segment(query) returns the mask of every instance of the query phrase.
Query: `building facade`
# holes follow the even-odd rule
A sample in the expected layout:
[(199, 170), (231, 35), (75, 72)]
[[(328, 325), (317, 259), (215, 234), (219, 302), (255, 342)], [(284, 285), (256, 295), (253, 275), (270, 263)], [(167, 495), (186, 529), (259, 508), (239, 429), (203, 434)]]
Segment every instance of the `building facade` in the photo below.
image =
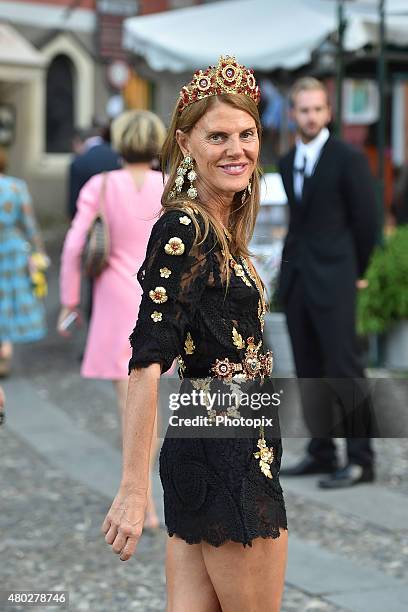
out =
[[(109, 101), (120, 93), (125, 99), (125, 105), (131, 107), (152, 107), (150, 84), (136, 74), (126, 62), (127, 57), (121, 45), (122, 21), (130, 16), (181, 8), (200, 3), (195, 0), (18, 0), (9, 1), (0, 0), (0, 146), (7, 148), (9, 155), (9, 173), (24, 178), (28, 183), (41, 219), (50, 223), (64, 217), (65, 209), (67, 167), (70, 161), (72, 132), (75, 127), (89, 128), (95, 120), (106, 121), (109, 113)], [(123, 82), (123, 70), (128, 71), (125, 88)]]

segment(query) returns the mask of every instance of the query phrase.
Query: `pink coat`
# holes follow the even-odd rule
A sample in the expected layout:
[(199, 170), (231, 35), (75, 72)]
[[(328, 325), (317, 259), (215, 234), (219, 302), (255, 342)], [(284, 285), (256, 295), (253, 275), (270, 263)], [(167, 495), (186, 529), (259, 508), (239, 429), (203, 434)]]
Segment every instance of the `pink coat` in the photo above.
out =
[[(93, 308), (81, 371), (83, 377), (117, 380), (127, 378), (131, 350), (128, 338), (135, 325), (142, 293), (136, 274), (143, 262), (150, 233), (161, 207), (160, 201), (163, 189), (162, 177), (159, 172), (147, 171), (143, 186), (138, 190), (129, 171), (122, 169), (108, 172), (104, 208), (110, 235), (110, 250), (108, 266), (95, 281), (93, 292)], [(81, 257), (88, 231), (97, 212), (102, 179), (101, 174), (91, 178), (81, 190), (77, 205), (77, 212), (65, 239), (62, 255), (60, 281), (60, 295), (62, 304), (70, 307), (78, 305), (80, 300), (81, 266)]]

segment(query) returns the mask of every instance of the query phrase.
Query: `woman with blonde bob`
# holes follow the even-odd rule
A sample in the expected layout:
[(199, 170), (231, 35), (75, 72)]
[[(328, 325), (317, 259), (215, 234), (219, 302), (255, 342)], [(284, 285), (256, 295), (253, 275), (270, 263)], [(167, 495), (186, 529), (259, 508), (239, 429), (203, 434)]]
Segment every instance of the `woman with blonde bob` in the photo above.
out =
[[(163, 167), (169, 174), (162, 200), (162, 214), (153, 228), (144, 262), (138, 275), (143, 291), (138, 320), (130, 339), (133, 351), (129, 366), (130, 377), (124, 420), (124, 452), (122, 481), (103, 525), (106, 541), (123, 561), (133, 556), (143, 528), (148, 486), (149, 456), (157, 406), (157, 382), (177, 357), (182, 391), (204, 391), (204, 402), (196, 408), (205, 426), (188, 430), (188, 422), (181, 435), (172, 430), (173, 412), (160, 455), (160, 474), (164, 492), (165, 521), (168, 533), (166, 567), (169, 612), (242, 612), (267, 610), (273, 612), (280, 610), (287, 553), (287, 528), (285, 506), (279, 480), (281, 451), (277, 414), (273, 411), (274, 435), (270, 438), (262, 424), (250, 436), (241, 429), (227, 433), (228, 417), (238, 417), (244, 413), (242, 399), (227, 407), (205, 400), (215, 390), (235, 391), (241, 399), (243, 391), (261, 387), (266, 391), (271, 388), (272, 355), (264, 349), (262, 334), (265, 311), (264, 287), (249, 258), (248, 247), (259, 207), (259, 151), (261, 130), (258, 111), (259, 91), (252, 72), (230, 57), (221, 57), (217, 66), (195, 73), (191, 82), (182, 88), (162, 152)], [(194, 401), (175, 418), (195, 415)], [(217, 436), (215, 423), (221, 419), (225, 425), (224, 437)]]
[[(85, 245), (87, 234), (98, 210), (102, 210), (109, 230), (109, 252), (107, 266), (93, 284), (93, 306), (81, 372), (84, 378), (108, 379), (114, 383), (119, 413), (121, 417), (125, 407), (128, 379), (128, 364), (131, 354), (128, 337), (133, 327), (141, 299), (141, 290), (136, 278), (136, 273), (143, 261), (150, 232), (159, 213), (163, 184), (160, 173), (151, 170), (152, 160), (158, 156), (165, 137), (165, 127), (159, 118), (151, 112), (134, 110), (123, 113), (112, 123), (112, 143), (123, 159), (123, 169), (93, 176), (81, 190), (77, 205), (77, 213), (67, 234), (62, 253), (60, 285), (61, 310), (57, 327), (62, 336), (68, 336), (69, 332), (64, 331), (62, 323), (73, 312), (79, 310), (80, 300), (81, 256)], [(150, 495), (146, 516), (146, 526), (158, 527), (158, 519)]]

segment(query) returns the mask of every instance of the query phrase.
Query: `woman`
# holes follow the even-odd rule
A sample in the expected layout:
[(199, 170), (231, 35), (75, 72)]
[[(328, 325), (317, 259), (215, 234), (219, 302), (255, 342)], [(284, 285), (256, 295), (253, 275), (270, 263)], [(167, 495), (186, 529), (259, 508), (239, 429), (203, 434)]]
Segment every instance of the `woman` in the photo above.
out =
[(40, 258), (45, 262), (46, 258), (42, 239), (38, 230), (27, 185), (23, 180), (6, 175), (7, 157), (5, 151), (0, 149), (0, 343), (0, 376), (7, 376), (10, 372), (14, 343), (32, 342), (42, 339), (46, 333), (44, 306), (34, 293), (31, 276), (36, 270), (34, 253), (41, 254)]
[[(127, 111), (112, 123), (112, 144), (125, 161), (123, 169), (97, 175), (90, 179), (80, 192), (76, 215), (67, 234), (62, 253), (60, 287), (62, 307), (57, 326), (61, 334), (66, 336), (62, 324), (68, 315), (78, 309), (80, 300), (81, 257), (88, 231), (101, 205), (109, 230), (110, 248), (107, 266), (93, 284), (93, 308), (81, 371), (82, 377), (112, 380), (115, 388), (119, 413), (122, 418), (127, 392), (128, 366), (131, 350), (127, 339), (134, 323), (141, 299), (141, 291), (135, 275), (143, 260), (149, 235), (160, 208), (160, 200), (163, 189), (162, 176), (150, 169), (151, 162), (158, 154), (165, 138), (165, 128), (160, 119), (152, 113), (145, 111)], [(148, 526), (157, 527), (159, 522), (151, 499), (146, 518)]]
[[(259, 205), (259, 151), (260, 125), (257, 107), (259, 92), (252, 73), (232, 58), (221, 58), (217, 67), (195, 72), (191, 83), (183, 87), (162, 152), (163, 165), (170, 173), (162, 199), (163, 213), (153, 229), (144, 263), (139, 273), (143, 296), (137, 324), (131, 336), (132, 354), (127, 404), (124, 419), (124, 450), (123, 473), (119, 490), (102, 526), (106, 540), (123, 561), (131, 558), (142, 531), (148, 484), (148, 462), (157, 402), (157, 381), (177, 356), (183, 388), (208, 389), (213, 383), (235, 385), (269, 380), (272, 356), (262, 351), (262, 331), (265, 308), (263, 286), (246, 256)], [(169, 437), (169, 429), (160, 454), (160, 473), (164, 491), (165, 515), (168, 537), (166, 569), (169, 611), (219, 612), (279, 611), (283, 588), (287, 546), (286, 515), (279, 479), (281, 439), (266, 439), (262, 430), (258, 439), (231, 437), (225, 439), (198, 437), (193, 430), (188, 438)]]

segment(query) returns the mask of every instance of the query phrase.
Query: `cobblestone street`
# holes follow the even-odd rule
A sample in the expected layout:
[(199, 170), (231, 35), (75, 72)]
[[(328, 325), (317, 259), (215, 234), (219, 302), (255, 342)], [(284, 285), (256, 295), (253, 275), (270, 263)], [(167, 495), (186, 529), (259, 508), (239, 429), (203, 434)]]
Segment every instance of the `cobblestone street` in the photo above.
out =
[[(57, 310), (57, 256), (55, 252), (47, 305), (50, 333), (44, 342), (16, 349), (13, 375), (4, 385), (7, 397), (5, 426), (0, 429), (2, 468), (0, 472), (1, 509), (0, 522), (0, 581), (2, 589), (39, 590), (68, 590), (70, 597), (70, 611), (90, 610), (94, 612), (165, 611), (164, 557), (166, 536), (163, 528), (156, 534), (143, 534), (137, 553), (129, 563), (121, 563), (105, 544), (100, 527), (118, 482), (120, 464), (119, 433), (113, 390), (108, 383), (83, 380), (79, 374), (79, 361), (84, 339), (83, 329), (65, 344), (54, 331)], [(357, 487), (353, 490), (326, 492), (316, 489), (316, 478), (281, 480), (286, 496), (290, 533), (290, 549), (287, 582), (282, 610), (286, 612), (327, 611), (375, 612), (386, 609), (395, 612), (408, 610), (408, 445), (406, 439), (378, 439), (375, 444), (378, 460), (376, 484)], [(304, 443), (301, 439), (285, 440), (286, 460), (299, 456)], [(156, 476), (155, 496), (160, 500), (160, 485)]]

